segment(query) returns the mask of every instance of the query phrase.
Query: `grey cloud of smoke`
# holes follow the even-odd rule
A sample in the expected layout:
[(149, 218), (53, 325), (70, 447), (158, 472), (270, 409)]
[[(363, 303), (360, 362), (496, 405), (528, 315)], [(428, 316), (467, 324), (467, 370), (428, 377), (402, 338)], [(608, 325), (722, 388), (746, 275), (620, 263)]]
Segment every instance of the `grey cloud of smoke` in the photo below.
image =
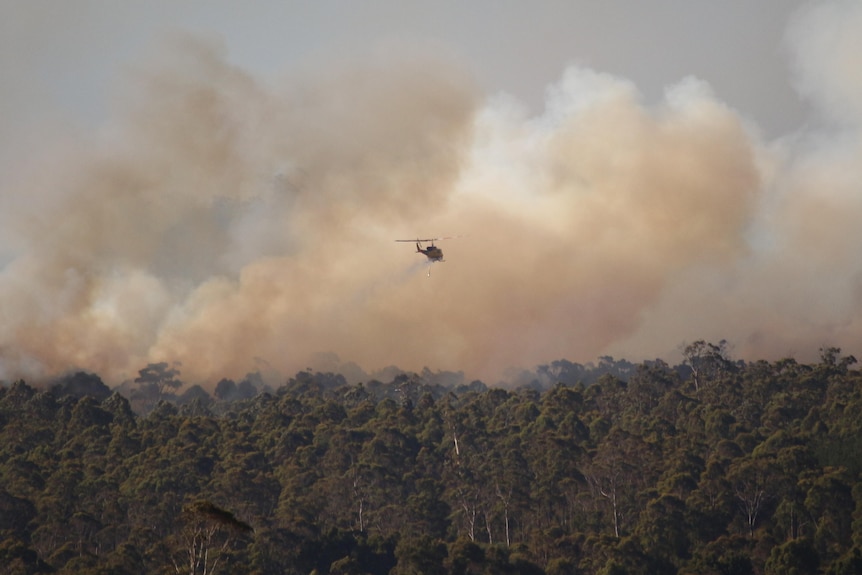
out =
[(788, 26), (787, 35), (793, 57), (797, 89), (814, 103), (820, 113), (828, 119), (843, 124), (853, 124), (857, 129), (862, 117), (862, 75), (859, 71), (860, 53), (862, 49), (862, 36), (858, 33), (862, 27), (862, 5), (852, 0), (838, 0), (830, 2), (812, 3), (797, 12)]
[[(646, 107), (630, 81), (573, 66), (548, 90), (544, 114), (532, 118), (505, 95), (482, 101), (468, 74), (455, 63), (411, 50), (336, 63), (266, 83), (229, 64), (217, 44), (180, 36), (131, 74), (111, 120), (99, 134), (27, 164), (3, 189), (5, 250), (15, 255), (0, 270), (0, 376), (43, 375), (84, 367), (118, 383), (151, 361), (181, 361), (184, 380), (206, 383), (252, 371), (261, 361), (287, 375), (333, 353), (370, 371), (394, 364), (406, 369), (449, 369), (492, 380), (511, 366), (527, 367), (561, 358), (587, 362), (606, 352), (635, 359), (668, 355), (686, 340), (727, 338), (742, 357), (783, 355), (858, 341), (862, 269), (857, 259), (860, 172), (858, 122), (766, 142), (702, 82), (690, 77), (669, 88), (661, 105)], [(849, 57), (845, 44), (816, 42), (838, 25), (849, 39), (861, 19), (801, 15), (791, 30), (801, 82), (821, 86), (814, 103), (850, 102), (855, 79), (818, 81), (809, 59)], [(459, 234), (459, 239), (440, 241), (447, 262), (429, 267), (410, 245), (391, 240)], [(852, 116), (849, 103), (839, 117)]]
[(862, 262), (857, 255), (862, 236), (858, 223), (862, 210), (862, 141), (860, 135), (862, 80), (862, 51), (858, 50), (862, 31), (862, 10), (857, 2), (839, 1), (813, 4), (796, 13), (788, 29), (787, 38), (797, 89), (808, 99), (814, 113), (805, 128), (772, 142), (758, 143), (758, 163), (763, 181), (757, 209), (752, 213), (747, 236), (751, 247), (748, 254), (723, 267), (693, 266), (670, 280), (660, 302), (648, 311), (643, 330), (616, 346), (617, 352), (634, 349), (665, 355), (675, 337), (678, 341), (727, 338), (741, 357), (816, 359), (820, 347), (837, 346), (856, 354), (862, 330), (860, 314), (862, 295)]

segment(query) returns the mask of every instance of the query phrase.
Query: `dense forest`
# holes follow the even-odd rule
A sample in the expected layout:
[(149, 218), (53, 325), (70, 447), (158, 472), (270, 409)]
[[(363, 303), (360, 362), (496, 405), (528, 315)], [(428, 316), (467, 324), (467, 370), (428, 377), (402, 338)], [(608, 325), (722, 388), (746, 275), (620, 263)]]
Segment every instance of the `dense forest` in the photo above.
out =
[(536, 369), (535, 378), (514, 388), (489, 387), (481, 382), (443, 384), (430, 374), (399, 373), (389, 381), (370, 380), (353, 385), (337, 374), (302, 372), (273, 389), (252, 375), (240, 382), (221, 380), (211, 394), (196, 386), (183, 390), (178, 366), (148, 365), (131, 387), (112, 392), (95, 374), (75, 373), (41, 386), (18, 380), (0, 385), (0, 566), (6, 574), (130, 575), (135, 574), (496, 574), (555, 575), (690, 574), (862, 574), (862, 376), (853, 358), (834, 348), (822, 349), (819, 363), (731, 361), (724, 344), (696, 343), (686, 347), (685, 362), (675, 367), (658, 360), (637, 365), (606, 358), (597, 366), (559, 361)]

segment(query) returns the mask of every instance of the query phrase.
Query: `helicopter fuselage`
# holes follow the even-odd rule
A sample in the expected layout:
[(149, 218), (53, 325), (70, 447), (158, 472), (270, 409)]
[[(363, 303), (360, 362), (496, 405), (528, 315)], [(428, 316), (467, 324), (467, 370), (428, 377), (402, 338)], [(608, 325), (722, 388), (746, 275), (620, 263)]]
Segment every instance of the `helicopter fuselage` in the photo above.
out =
[[(427, 257), (430, 262), (443, 262), (443, 251), (433, 243), (439, 239), (447, 239), (445, 238), (430, 238), (424, 239), (420, 238), (415, 240), (397, 239), (396, 242), (410, 242), (415, 241), (416, 249), (417, 253), (421, 253)], [(427, 248), (423, 248), (423, 243), (430, 243)]]
[(443, 260), (443, 253), (441, 249), (433, 245), (433, 244), (427, 248), (423, 249), (417, 242), (417, 252), (425, 255), (430, 261), (434, 262)]

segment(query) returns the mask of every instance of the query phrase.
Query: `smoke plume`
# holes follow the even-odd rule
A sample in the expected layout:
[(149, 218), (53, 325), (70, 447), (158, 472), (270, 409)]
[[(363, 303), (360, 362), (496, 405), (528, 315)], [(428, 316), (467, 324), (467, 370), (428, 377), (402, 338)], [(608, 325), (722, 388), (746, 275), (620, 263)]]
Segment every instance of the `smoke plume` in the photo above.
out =
[[(684, 341), (728, 339), (741, 357), (772, 357), (806, 353), (828, 344), (852, 349), (862, 332), (862, 262), (855, 253), (862, 237), (859, 77), (862, 10), (840, 4), (800, 14), (789, 30), (799, 87), (819, 112), (812, 126), (774, 141), (763, 141), (754, 126), (692, 76), (669, 88), (662, 102), (648, 106), (630, 81), (574, 66), (547, 90), (546, 107), (535, 117), (505, 94), (484, 99), (466, 71), (454, 62), (407, 50), (297, 72), (267, 83), (230, 64), (219, 46), (199, 39), (175, 38), (158, 56), (132, 70), (108, 123), (95, 135), (53, 143), (3, 181), (0, 286), (0, 377), (45, 376), (74, 368), (89, 369), (117, 383), (152, 361), (179, 361), (185, 381), (206, 383), (269, 366), (285, 374), (321, 363), (354, 362), (367, 371), (387, 367), (459, 370), (492, 381), (510, 366), (528, 367), (560, 358), (586, 362), (607, 353), (636, 360), (673, 354)], [(410, 245), (392, 240), (442, 236), (445, 264), (429, 264)]]

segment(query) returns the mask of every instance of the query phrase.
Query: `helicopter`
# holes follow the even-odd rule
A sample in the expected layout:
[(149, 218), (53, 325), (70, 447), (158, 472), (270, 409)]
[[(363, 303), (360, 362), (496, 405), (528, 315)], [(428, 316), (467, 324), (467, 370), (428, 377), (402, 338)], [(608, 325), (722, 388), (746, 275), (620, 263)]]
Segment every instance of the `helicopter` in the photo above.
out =
[[(454, 236), (449, 237), (433, 238), (419, 239), (418, 237), (416, 240), (408, 239), (399, 239), (394, 241), (399, 242), (415, 242), (417, 253), (423, 253), (428, 259), (429, 263), (440, 262), (444, 262), (442, 250), (433, 243), (433, 242), (445, 239), (449, 239)], [(429, 246), (423, 249), (422, 244), (431, 242)], [(427, 274), (430, 278), (430, 267)]]
[[(431, 239), (401, 240), (394, 240), (397, 242), (415, 242), (416, 244), (417, 253), (423, 253), (431, 262), (443, 262), (443, 253), (441, 249), (435, 246), (434, 242), (440, 239), (445, 239), (443, 238), (429, 238)], [(424, 249), (422, 247), (422, 243), (426, 243), (430, 241), (430, 246)]]

